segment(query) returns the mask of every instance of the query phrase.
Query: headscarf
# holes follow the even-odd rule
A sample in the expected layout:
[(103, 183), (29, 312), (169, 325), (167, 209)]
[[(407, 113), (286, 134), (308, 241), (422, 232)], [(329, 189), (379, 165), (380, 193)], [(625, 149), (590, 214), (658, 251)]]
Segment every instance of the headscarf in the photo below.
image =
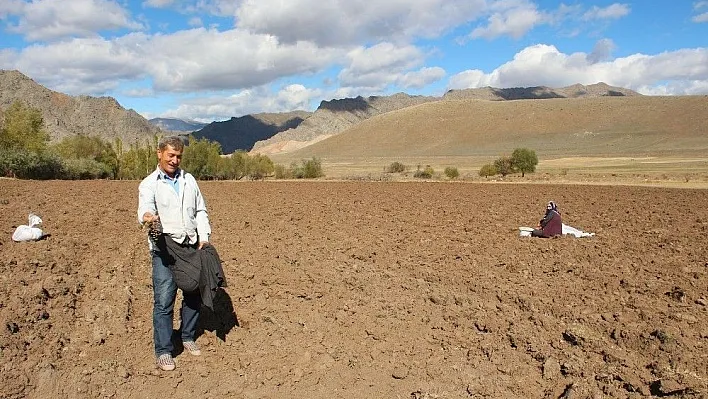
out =
[(553, 201), (549, 201), (546, 207), (546, 212), (555, 211), (555, 212), (560, 214), (560, 212), (558, 210), (557, 204)]

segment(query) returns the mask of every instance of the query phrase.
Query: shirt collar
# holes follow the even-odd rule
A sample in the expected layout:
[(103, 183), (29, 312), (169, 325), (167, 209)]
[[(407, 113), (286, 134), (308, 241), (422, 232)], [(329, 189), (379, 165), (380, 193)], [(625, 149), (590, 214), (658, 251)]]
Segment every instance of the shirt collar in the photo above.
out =
[(174, 178), (169, 177), (158, 165), (158, 179), (176, 180), (181, 176), (182, 172), (182, 170), (178, 168), (175, 172), (174, 177)]

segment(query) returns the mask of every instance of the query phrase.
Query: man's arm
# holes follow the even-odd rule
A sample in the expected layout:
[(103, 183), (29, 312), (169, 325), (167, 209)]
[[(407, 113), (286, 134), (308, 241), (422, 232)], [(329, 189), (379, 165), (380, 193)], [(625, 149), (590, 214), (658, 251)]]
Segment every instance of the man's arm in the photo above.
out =
[(144, 181), (140, 183), (138, 191), (138, 206), (137, 215), (139, 223), (151, 222), (160, 218), (157, 214), (155, 198), (155, 187)]
[(209, 219), (205, 201), (199, 188), (195, 180), (194, 182), (196, 189), (196, 201), (195, 218), (197, 226), (197, 233), (199, 237), (199, 249), (208, 244), (211, 232)]

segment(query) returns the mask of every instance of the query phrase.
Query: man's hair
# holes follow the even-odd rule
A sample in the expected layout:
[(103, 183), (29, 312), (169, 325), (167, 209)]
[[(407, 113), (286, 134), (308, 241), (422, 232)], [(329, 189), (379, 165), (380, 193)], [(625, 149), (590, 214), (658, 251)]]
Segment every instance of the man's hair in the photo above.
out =
[(167, 136), (163, 137), (159, 140), (158, 147), (158, 151), (164, 151), (168, 145), (169, 146), (178, 151), (182, 151), (184, 147), (184, 143), (182, 139), (178, 136)]

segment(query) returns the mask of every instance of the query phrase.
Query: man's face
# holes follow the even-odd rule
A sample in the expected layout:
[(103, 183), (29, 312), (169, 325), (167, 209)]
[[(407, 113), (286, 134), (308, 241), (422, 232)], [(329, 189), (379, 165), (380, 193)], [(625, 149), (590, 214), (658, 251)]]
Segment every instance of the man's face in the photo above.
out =
[(176, 171), (179, 167), (181, 162), (182, 155), (182, 151), (174, 149), (172, 146), (167, 145), (164, 150), (157, 152), (158, 160), (160, 168), (169, 176), (173, 178)]

